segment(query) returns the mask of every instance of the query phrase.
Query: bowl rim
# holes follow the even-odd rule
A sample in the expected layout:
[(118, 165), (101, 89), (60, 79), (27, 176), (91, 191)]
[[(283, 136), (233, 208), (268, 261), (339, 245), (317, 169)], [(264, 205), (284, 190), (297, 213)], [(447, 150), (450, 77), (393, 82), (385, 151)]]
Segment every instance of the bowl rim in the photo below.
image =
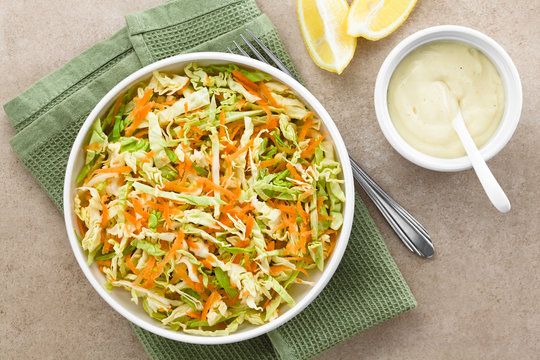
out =
[[(215, 52), (197, 52), (173, 56), (150, 64), (136, 71), (121, 81), (108, 92), (97, 104), (83, 123), (71, 148), (64, 179), (63, 200), (63, 206), (65, 225), (71, 247), (78, 263), (87, 279), (100, 296), (115, 310), (125, 318), (140, 327), (155, 334), (169, 339), (188, 343), (212, 345), (232, 343), (250, 339), (264, 334), (282, 325), (298, 314), (316, 298), (334, 274), (345, 252), (351, 231), (354, 212), (355, 193), (351, 167), (349, 161), (342, 161), (348, 158), (348, 153), (340, 133), (331, 117), (318, 100), (301, 84), (293, 78), (281, 71), (261, 61), (234, 54)], [(99, 113), (126, 87), (138, 79), (149, 75), (153, 71), (180, 63), (198, 62), (196, 61), (214, 61), (234, 63), (244, 66), (255, 68), (267, 73), (277, 80), (284, 83), (303, 99), (310, 109), (319, 115), (331, 137), (342, 167), (346, 200), (343, 211), (344, 221), (333, 252), (317, 282), (295, 305), (286, 312), (269, 322), (244, 331), (216, 337), (187, 334), (181, 331), (175, 331), (162, 327), (146, 314), (144, 319), (128, 310), (112, 297), (102, 284), (92, 273), (86, 262), (86, 257), (76, 236), (73, 227), (74, 212), (72, 206), (72, 195), (75, 189), (74, 178), (74, 165), (81, 147), (91, 127)]]
[(420, 46), (436, 41), (447, 40), (452, 40), (464, 42), (478, 49), (493, 63), (502, 79), (505, 92), (505, 109), (498, 128), (494, 134), (479, 150), (485, 161), (490, 159), (503, 149), (513, 135), (520, 119), (522, 107), (522, 86), (517, 68), (508, 54), (496, 41), (480, 31), (467, 27), (455, 25), (439, 25), (418, 31), (410, 35), (396, 45), (385, 59), (378, 73), (374, 90), (374, 101), (377, 119), (384, 136), (395, 150), (408, 160), (417, 165), (434, 171), (449, 172), (471, 169), (472, 164), (467, 156), (456, 158), (439, 158), (423, 153), (412, 146), (401, 137), (395, 128), (389, 114), (387, 103), (387, 91), (390, 80), (397, 66), (409, 53)]

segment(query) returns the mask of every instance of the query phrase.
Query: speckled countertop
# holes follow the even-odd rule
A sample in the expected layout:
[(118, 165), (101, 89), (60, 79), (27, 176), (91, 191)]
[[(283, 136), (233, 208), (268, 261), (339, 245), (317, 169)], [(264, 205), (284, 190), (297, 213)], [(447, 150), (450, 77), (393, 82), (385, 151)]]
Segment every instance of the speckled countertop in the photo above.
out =
[[(519, 0), (513, 1), (419, 0), (411, 16), (394, 34), (378, 42), (359, 40), (354, 60), (340, 77), (322, 70), (312, 63), (303, 44), (296, 19), (295, 2), (291, 0), (258, 0), (259, 5), (274, 23), (308, 87), (332, 115), (351, 153), (382, 186), (424, 224), (431, 234), (436, 247), (436, 256), (428, 261), (413, 255), (402, 245), (370, 202), (368, 206), (386, 241), (388, 247), (419, 303), (416, 309), (384, 323), (320, 355), (320, 359), (533, 359), (540, 353), (540, 286), (539, 281), (540, 249), (540, 72), (540, 0)], [(497, 40), (512, 57), (521, 75), (524, 97), (521, 121), (511, 141), (489, 164), (513, 204), (510, 214), (500, 214), (490, 205), (472, 170), (449, 174), (432, 172), (411, 164), (394, 151), (384, 138), (376, 122), (372, 96), (377, 71), (388, 52), (403, 38), (420, 29), (439, 24), (457, 24), (476, 28)], [(0, 111), (0, 276), (2, 283), (0, 302), (0, 359), (146, 359), (146, 355), (126, 320), (112, 310), (90, 286), (76, 262), (68, 243), (62, 216), (15, 155), (7, 141), (15, 134), (4, 112)], [(90, 1), (8, 1), (0, 1), (0, 68), (3, 80), (0, 89), (0, 103), (4, 103), (93, 44), (110, 36), (124, 25), (123, 15), (162, 3), (156, 0)]]

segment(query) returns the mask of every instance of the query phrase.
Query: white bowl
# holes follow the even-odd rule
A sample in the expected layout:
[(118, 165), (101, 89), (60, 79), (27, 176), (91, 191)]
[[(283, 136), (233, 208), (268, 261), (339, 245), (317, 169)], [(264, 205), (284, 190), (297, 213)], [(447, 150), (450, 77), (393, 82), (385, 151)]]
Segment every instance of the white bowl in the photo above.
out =
[[(174, 340), (198, 344), (222, 344), (242, 341), (262, 335), (278, 327), (295, 316), (314, 300), (331, 278), (340, 262), (347, 245), (351, 229), (354, 210), (354, 184), (348, 154), (341, 136), (333, 120), (315, 97), (303, 86), (291, 77), (269, 65), (243, 56), (213, 52), (202, 52), (175, 56), (157, 62), (140, 69), (116, 85), (96, 106), (85, 121), (76, 138), (69, 157), (65, 178), (63, 199), (65, 222), (70, 243), (78, 263), (89, 281), (102, 298), (125, 318), (139, 326), (155, 334)], [(86, 255), (75, 235), (76, 221), (73, 210), (73, 201), (76, 187), (75, 179), (84, 162), (83, 149), (89, 138), (89, 131), (96, 118), (103, 116), (108, 108), (112, 105), (119, 94), (138, 82), (149, 79), (153, 71), (181, 72), (185, 66), (192, 62), (197, 62), (202, 65), (233, 63), (249, 68), (257, 69), (267, 73), (277, 80), (289, 86), (307, 106), (320, 117), (324, 125), (323, 132), (327, 132), (334, 143), (338, 158), (342, 166), (346, 201), (344, 208), (344, 222), (333, 253), (326, 262), (324, 272), (314, 271), (310, 274), (311, 280), (317, 282), (313, 287), (297, 286), (291, 288), (291, 295), (297, 303), (292, 309), (285, 305), (277, 318), (263, 325), (257, 326), (243, 324), (238, 331), (227, 336), (213, 337), (193, 335), (171, 330), (146, 314), (140, 304), (136, 305), (131, 301), (129, 292), (119, 288), (108, 291), (104, 288), (105, 278), (99, 271), (97, 265), (87, 266)]]
[(507, 144), (514, 132), (520, 119), (522, 104), (522, 90), (520, 78), (516, 68), (510, 57), (500, 45), (488, 36), (478, 31), (466, 27), (449, 25), (444, 25), (429, 28), (416, 32), (399, 43), (389, 54), (381, 66), (376, 81), (374, 93), (375, 110), (380, 127), (384, 135), (397, 152), (411, 162), (428, 169), (446, 172), (459, 171), (471, 168), (471, 162), (467, 156), (452, 159), (434, 157), (421, 152), (413, 147), (402, 138), (395, 128), (389, 114), (387, 102), (388, 85), (394, 71), (400, 62), (413, 50), (427, 43), (442, 40), (454, 40), (463, 42), (474, 46), (488, 57), (495, 66), (501, 77), (505, 92), (505, 106), (504, 113), (499, 126), (495, 133), (482, 147), (480, 151), (484, 159), (488, 160), (494, 156)]

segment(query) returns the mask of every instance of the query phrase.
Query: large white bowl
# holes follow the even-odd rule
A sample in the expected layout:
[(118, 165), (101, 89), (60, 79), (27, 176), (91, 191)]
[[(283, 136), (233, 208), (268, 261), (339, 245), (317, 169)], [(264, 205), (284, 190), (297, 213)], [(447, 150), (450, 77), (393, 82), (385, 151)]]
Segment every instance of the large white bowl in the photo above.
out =
[[(347, 245), (351, 229), (354, 209), (354, 186), (348, 154), (341, 136), (334, 122), (320, 103), (305, 87), (289, 76), (269, 65), (243, 56), (213, 52), (202, 52), (175, 56), (157, 62), (140, 69), (116, 85), (96, 106), (85, 121), (76, 138), (69, 157), (65, 178), (63, 199), (65, 222), (70, 243), (76, 258), (87, 279), (103, 299), (126, 319), (151, 332), (170, 339), (189, 343), (204, 344), (222, 344), (242, 341), (262, 335), (278, 327), (295, 316), (314, 300), (331, 278), (339, 264)], [(302, 286), (292, 286), (291, 293), (297, 305), (290, 309), (286, 304), (277, 318), (270, 322), (259, 326), (244, 324), (234, 333), (227, 336), (213, 337), (186, 334), (181, 331), (172, 331), (147, 315), (140, 304), (136, 305), (131, 301), (129, 292), (119, 288), (109, 291), (104, 288), (105, 278), (99, 271), (97, 265), (87, 266), (86, 255), (75, 235), (77, 226), (73, 208), (73, 201), (76, 187), (75, 180), (77, 174), (84, 164), (83, 148), (89, 139), (89, 130), (96, 119), (104, 116), (105, 112), (113, 103), (119, 94), (138, 82), (149, 79), (153, 71), (181, 72), (189, 62), (197, 62), (202, 65), (234, 63), (249, 68), (261, 70), (289, 86), (308, 107), (318, 115), (324, 124), (323, 132), (327, 132), (334, 145), (343, 169), (344, 189), (346, 200), (344, 208), (344, 222), (333, 253), (327, 261), (323, 272), (313, 271), (310, 279), (316, 283), (314, 287)]]
[(375, 109), (378, 121), (384, 135), (397, 152), (410, 161), (425, 168), (433, 170), (447, 172), (464, 170), (472, 167), (471, 162), (467, 156), (452, 159), (434, 157), (426, 154), (413, 147), (401, 137), (395, 128), (389, 114), (387, 102), (388, 84), (398, 64), (413, 50), (427, 43), (442, 40), (453, 40), (463, 42), (475, 47), (487, 56), (495, 66), (501, 77), (505, 93), (505, 109), (499, 126), (494, 135), (481, 147), (480, 152), (486, 161), (493, 157), (507, 144), (514, 132), (520, 119), (522, 104), (522, 89), (519, 75), (515, 66), (510, 57), (500, 45), (488, 36), (476, 30), (461, 26), (443, 25), (428, 28), (417, 32), (404, 39), (391, 51), (383, 63), (377, 76), (374, 94)]

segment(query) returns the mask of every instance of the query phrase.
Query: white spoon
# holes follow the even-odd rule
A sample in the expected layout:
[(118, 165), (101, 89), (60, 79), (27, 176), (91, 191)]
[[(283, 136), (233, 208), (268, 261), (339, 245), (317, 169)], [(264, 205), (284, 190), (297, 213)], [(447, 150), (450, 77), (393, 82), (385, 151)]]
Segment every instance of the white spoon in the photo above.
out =
[(452, 120), (452, 125), (459, 137), (463, 145), (475, 171), (477, 176), (481, 183), (488, 197), (492, 203), (500, 212), (505, 213), (511, 209), (510, 203), (506, 195), (501, 187), (486, 164), (467, 129), (462, 116), (461, 111), (458, 106), (458, 111), (456, 117)]

